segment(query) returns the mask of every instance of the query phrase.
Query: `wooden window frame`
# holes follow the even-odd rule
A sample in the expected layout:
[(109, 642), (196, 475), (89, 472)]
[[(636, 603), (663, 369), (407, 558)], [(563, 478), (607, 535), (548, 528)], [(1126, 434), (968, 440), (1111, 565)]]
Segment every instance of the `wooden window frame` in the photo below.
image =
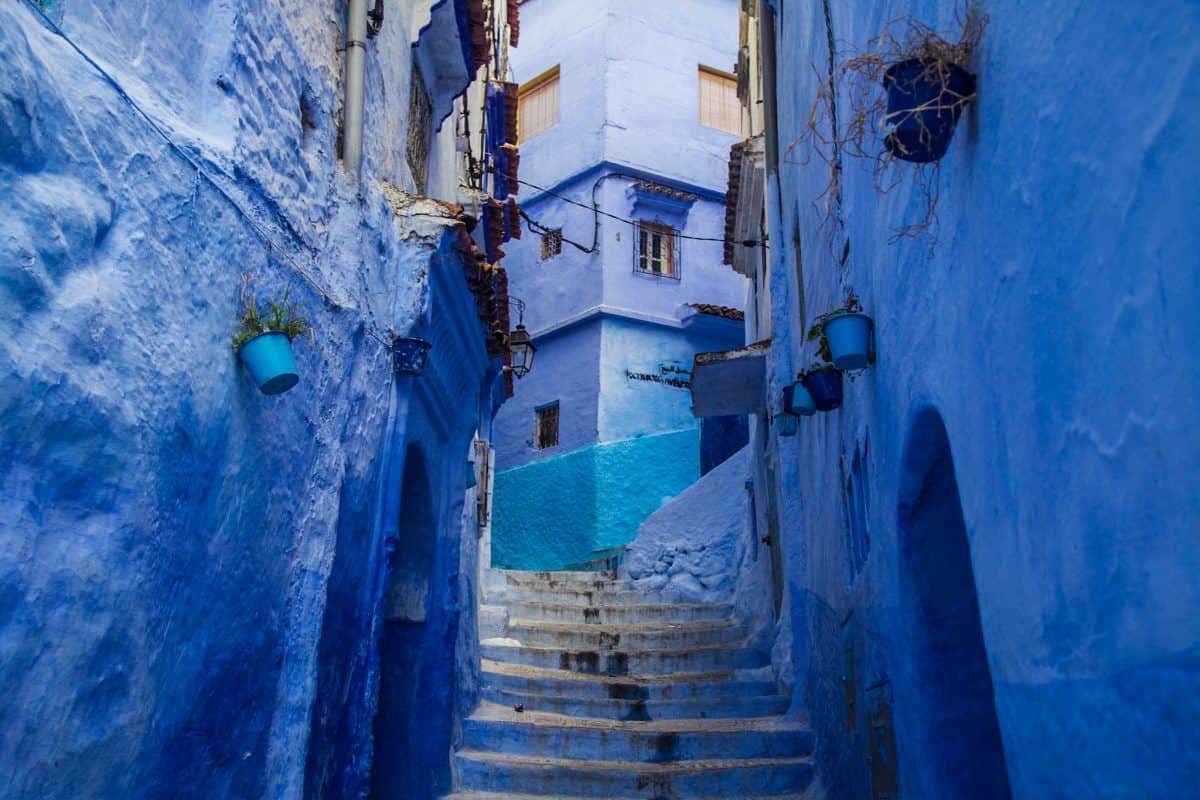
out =
[(704, 121), (703, 92), (703, 81), (700, 75), (705, 74), (730, 82), (734, 92), (733, 97), (737, 99), (737, 92), (738, 78), (736, 74), (702, 64), (699, 64), (697, 74), (697, 88), (698, 108), (697, 119), (703, 126), (735, 135), (742, 135), (742, 110), (740, 101), (737, 101), (736, 130), (717, 125), (713, 125)]
[[(665, 279), (680, 280), (682, 271), (680, 243), (680, 231), (672, 226), (659, 222), (647, 221), (636, 221), (633, 242), (633, 267), (636, 274)], [(643, 239), (647, 239), (647, 246), (651, 244), (649, 236), (669, 237), (669, 243), (664, 254), (660, 240), (660, 254), (657, 259), (643, 250)], [(663, 262), (664, 256), (670, 271), (652, 269), (654, 261)]]
[(520, 121), (521, 109), (528, 95), (544, 87), (551, 82), (558, 82), (560, 77), (560, 65), (556, 65), (528, 81), (520, 85), (518, 92), (518, 123), (517, 127), (519, 143), (532, 140), (558, 125), (559, 119), (559, 106), (561, 102), (561, 93), (557, 95), (553, 122), (529, 136), (525, 136)]
[[(560, 402), (556, 400), (550, 403), (535, 407), (534, 449), (543, 450), (558, 446), (560, 439)], [(544, 420), (548, 421), (552, 418), (552, 435), (553, 441), (547, 441), (550, 437), (549, 432), (543, 439), (543, 433), (546, 428), (551, 428), (551, 425), (544, 425)], [(548, 412), (553, 412), (552, 417)]]

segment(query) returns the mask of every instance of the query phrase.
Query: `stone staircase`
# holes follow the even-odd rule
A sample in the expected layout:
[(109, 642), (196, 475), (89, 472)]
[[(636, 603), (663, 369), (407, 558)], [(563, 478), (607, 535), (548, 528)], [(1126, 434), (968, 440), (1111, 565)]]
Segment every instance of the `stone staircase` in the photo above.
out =
[(514, 800), (540, 798), (800, 798), (810, 782), (812, 735), (806, 726), (780, 717), (789, 705), (771, 677), (767, 653), (748, 646), (746, 627), (735, 618), (730, 603), (672, 605), (603, 573), (490, 571), (480, 616), (484, 703), (463, 725), (463, 747), (455, 754), (456, 800)]

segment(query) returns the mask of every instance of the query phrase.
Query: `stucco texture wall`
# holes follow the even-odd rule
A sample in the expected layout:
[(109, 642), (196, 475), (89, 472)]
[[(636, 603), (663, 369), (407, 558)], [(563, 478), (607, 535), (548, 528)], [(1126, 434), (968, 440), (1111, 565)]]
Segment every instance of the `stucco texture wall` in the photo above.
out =
[[(1196, 449), (1188, 447), (1199, 412), (1200, 358), (1190, 346), (1200, 329), (1194, 309), (1200, 293), (1194, 278), (1200, 231), (1193, 223), (1200, 169), (1191, 153), (1198, 117), (1197, 61), (1200, 9), (1188, 2), (1068, 4), (1040, 9), (1035, 22), (1020, 3), (997, 0), (984, 5), (991, 21), (973, 65), (980, 86), (940, 167), (939, 239), (891, 239), (892, 228), (920, 217), (921, 202), (908, 177), (886, 195), (876, 193), (868, 165), (850, 159), (844, 181), (843, 226), (835, 226), (835, 252), (850, 243), (846, 263), (831, 256), (814, 203), (829, 175), (798, 146), (827, 57), (826, 40), (861, 49), (885, 22), (908, 12), (940, 28), (954, 24), (950, 2), (806, 4), (785, 0), (778, 5), (779, 140), (786, 145), (771, 199), (771, 288), (776, 326), (769, 370), (772, 398), (808, 361), (801, 334), (807, 322), (854, 290), (876, 322), (878, 364), (851, 385), (841, 411), (801, 420), (795, 437), (772, 435), (765, 453), (777, 469), (788, 564), (786, 616), (793, 623), (797, 697), (813, 709), (822, 779), (838, 797), (867, 797), (867, 717), (883, 702), (894, 705), (902, 796), (932, 796), (941, 779), (919, 741), (922, 709), (915, 668), (922, 633), (907, 610), (926, 578), (905, 563), (905, 486), (920, 478), (905, 461), (918, 420), (931, 413), (943, 420), (961, 507), (1006, 770), (1014, 797), (1174, 797), (1193, 793), (1200, 761), (1185, 722), (1200, 713), (1200, 602)], [(869, 548), (859, 573), (848, 550), (847, 473), (857, 451), (863, 464)], [(852, 707), (841, 682), (849, 657), (855, 666)]]
[[(83, 3), (47, 4), (47, 14), (113, 77), (108, 78), (48, 26), (31, 3), (5, 3), (0, 17), (0, 331), (0, 683), (0, 795), (11, 798), (150, 797), (297, 797), (301, 790), (328, 582), (339, 541), (369, 548), (378, 494), (378, 465), (394, 389), (387, 350), (367, 332), (410, 329), (427, 303), (426, 274), (443, 232), (436, 222), (402, 222), (379, 188), (381, 177), (411, 188), (407, 167), (383, 155), (404, 129), (407, 104), (379, 105), (384, 81), (397, 79), (406, 98), (408, 58), (369, 58), (367, 161), (361, 199), (336, 162), (339, 22), (332, 7), (283, 13), (271, 3)], [(305, 306), (316, 333), (294, 343), (302, 382), (283, 396), (265, 397), (254, 387), (230, 349), (243, 273), (262, 296), (289, 294)], [(407, 21), (397, 14), (372, 47), (407, 53)], [(324, 289), (328, 302), (294, 269), (299, 265)]]

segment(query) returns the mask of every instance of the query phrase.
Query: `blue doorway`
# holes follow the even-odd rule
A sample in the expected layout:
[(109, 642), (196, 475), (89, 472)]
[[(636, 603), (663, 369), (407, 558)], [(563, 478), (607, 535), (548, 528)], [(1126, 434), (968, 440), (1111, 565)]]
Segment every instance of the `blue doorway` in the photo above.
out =
[(1010, 800), (1011, 793), (981, 625), (971, 553), (948, 436), (941, 416), (930, 407), (916, 416), (905, 447), (898, 510), (900, 612), (908, 651), (902, 655), (898, 677), (905, 690), (897, 695), (897, 713), (904, 715), (899, 735), (909, 740), (901, 745), (901, 796), (913, 798), (971, 798), (975, 800)]

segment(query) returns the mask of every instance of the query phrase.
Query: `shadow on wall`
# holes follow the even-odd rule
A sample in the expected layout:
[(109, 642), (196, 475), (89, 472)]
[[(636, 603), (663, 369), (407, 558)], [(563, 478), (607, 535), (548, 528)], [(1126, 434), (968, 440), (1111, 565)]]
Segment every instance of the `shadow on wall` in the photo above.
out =
[(901, 783), (908, 797), (969, 797), (975, 800), (1009, 800), (1011, 793), (982, 633), (970, 551), (946, 428), (938, 412), (929, 406), (917, 413), (907, 441), (901, 476), (898, 513), (899, 585), (903, 640), (909, 645), (896, 672)]
[(453, 661), (445, 655), (454, 652), (458, 615), (446, 613), (451, 604), (444, 595), (453, 585), (447, 565), (457, 564), (457, 553), (437, 553), (439, 541), (430, 477), (420, 448), (411, 444), (406, 453), (397, 548), (389, 556), (389, 583), (384, 599), (384, 627), (380, 650), (379, 706), (374, 723), (374, 748), (370, 800), (425, 800), (450, 790), (450, 764), (453, 676)]

